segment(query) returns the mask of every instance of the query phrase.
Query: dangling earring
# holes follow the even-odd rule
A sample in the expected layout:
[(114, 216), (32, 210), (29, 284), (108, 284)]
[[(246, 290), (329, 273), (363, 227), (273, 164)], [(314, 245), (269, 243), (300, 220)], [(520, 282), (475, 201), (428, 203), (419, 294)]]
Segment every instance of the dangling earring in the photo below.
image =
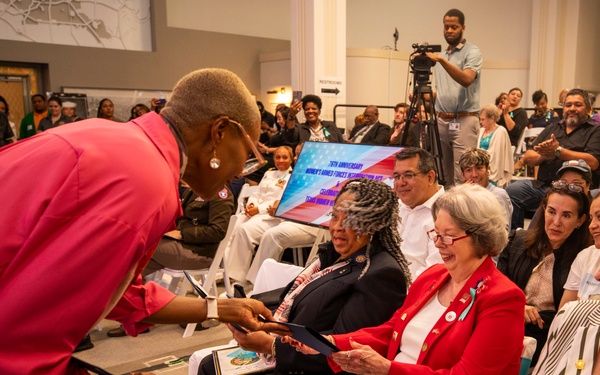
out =
[(220, 166), (221, 160), (217, 158), (216, 151), (216, 145), (215, 148), (213, 150), (213, 158), (210, 159), (209, 163), (211, 168), (214, 169), (218, 169)]

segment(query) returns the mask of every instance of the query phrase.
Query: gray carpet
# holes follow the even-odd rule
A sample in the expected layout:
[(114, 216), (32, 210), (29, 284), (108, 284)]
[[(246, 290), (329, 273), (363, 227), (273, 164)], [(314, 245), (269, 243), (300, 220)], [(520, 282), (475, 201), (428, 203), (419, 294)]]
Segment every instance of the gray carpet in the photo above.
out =
[[(149, 333), (140, 335), (136, 338), (127, 336), (116, 338), (111, 338), (106, 335), (106, 330), (118, 327), (118, 323), (106, 320), (101, 323), (102, 331), (92, 330), (91, 335), (94, 348), (74, 354), (76, 357), (104, 369), (112, 374), (128, 374), (132, 371), (139, 370), (155, 365), (190, 355), (195, 351), (199, 349), (228, 343), (231, 338), (231, 333), (224, 324), (202, 331), (195, 332), (191, 337), (186, 338), (182, 337), (184, 329), (177, 325), (158, 325), (152, 328)], [(182, 375), (188, 374), (187, 360), (169, 367), (153, 371), (157, 374)]]

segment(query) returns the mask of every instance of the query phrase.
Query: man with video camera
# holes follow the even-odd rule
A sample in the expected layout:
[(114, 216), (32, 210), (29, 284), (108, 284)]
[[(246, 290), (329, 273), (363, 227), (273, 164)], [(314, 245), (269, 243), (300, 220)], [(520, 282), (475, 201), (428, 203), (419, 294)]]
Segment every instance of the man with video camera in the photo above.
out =
[(458, 163), (460, 157), (466, 149), (477, 146), (477, 139), (479, 127), (478, 119), (480, 106), (480, 76), (482, 64), (482, 57), (478, 47), (466, 41), (462, 36), (465, 29), (464, 15), (459, 9), (450, 9), (444, 16), (444, 37), (448, 44), (447, 49), (439, 55), (429, 52), (425, 54), (435, 62), (435, 76), (436, 94), (435, 107), (442, 151), (442, 163), (445, 180), (448, 185), (462, 182), (461, 172)]

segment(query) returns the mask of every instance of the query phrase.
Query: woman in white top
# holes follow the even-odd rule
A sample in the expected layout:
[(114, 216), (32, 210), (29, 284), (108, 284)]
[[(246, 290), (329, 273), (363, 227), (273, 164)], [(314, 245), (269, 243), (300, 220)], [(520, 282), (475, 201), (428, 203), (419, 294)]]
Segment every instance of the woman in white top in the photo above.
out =
[(492, 184), (501, 187), (507, 185), (510, 180), (514, 170), (513, 152), (511, 146), (509, 134), (504, 127), (498, 125), (499, 115), (498, 110), (495, 106), (490, 104), (483, 107), (480, 112), (479, 118), (481, 126), (478, 138), (478, 147), (487, 151), (490, 155), (490, 174), (489, 179)]
[(279, 224), (281, 220), (269, 215), (268, 211), (275, 206), (275, 202), (280, 199), (291, 174), (291, 165), (293, 157), (293, 150), (288, 146), (279, 146), (274, 153), (274, 163), (277, 169), (266, 171), (255, 193), (250, 196), (243, 212), (239, 214), (235, 229), (233, 233), (230, 246), (226, 253), (225, 264), (228, 276), (239, 282), (245, 282), (248, 270), (250, 266), (255, 247), (265, 231)]
[(568, 302), (583, 299), (588, 299), (593, 296), (600, 295), (600, 201), (597, 195), (593, 200), (590, 209), (590, 217), (591, 221), (589, 227), (594, 243), (593, 245), (581, 251), (577, 256), (571, 267), (567, 280), (564, 286), (564, 292), (560, 304), (561, 307)]

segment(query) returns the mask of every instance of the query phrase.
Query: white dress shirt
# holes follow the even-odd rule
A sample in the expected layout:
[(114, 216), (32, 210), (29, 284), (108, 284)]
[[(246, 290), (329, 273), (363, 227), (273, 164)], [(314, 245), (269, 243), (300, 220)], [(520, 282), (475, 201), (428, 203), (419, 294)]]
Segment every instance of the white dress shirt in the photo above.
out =
[(440, 185), (439, 189), (432, 197), (422, 204), (417, 206), (413, 209), (407, 206), (399, 199), (401, 223), (398, 228), (402, 240), (401, 249), (405, 257), (409, 263), (409, 267), (413, 280), (428, 267), (434, 264), (442, 263), (442, 259), (440, 254), (433, 241), (429, 239), (427, 232), (434, 229), (434, 223), (431, 211), (431, 207), (438, 197), (444, 193), (444, 188)]

